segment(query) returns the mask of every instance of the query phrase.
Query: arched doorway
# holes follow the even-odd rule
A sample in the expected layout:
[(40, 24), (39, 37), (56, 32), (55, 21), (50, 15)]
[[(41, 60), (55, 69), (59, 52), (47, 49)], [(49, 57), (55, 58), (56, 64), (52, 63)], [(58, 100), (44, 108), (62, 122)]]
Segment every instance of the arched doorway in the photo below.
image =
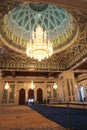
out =
[(19, 94), (19, 105), (24, 105), (25, 103), (25, 91), (22, 87), (22, 89), (20, 89)]
[(29, 89), (28, 94), (28, 101), (30, 102), (34, 102), (34, 90), (33, 89)]
[(40, 87), (37, 91), (37, 101), (40, 103), (44, 102), (43, 101), (43, 92), (41, 88)]

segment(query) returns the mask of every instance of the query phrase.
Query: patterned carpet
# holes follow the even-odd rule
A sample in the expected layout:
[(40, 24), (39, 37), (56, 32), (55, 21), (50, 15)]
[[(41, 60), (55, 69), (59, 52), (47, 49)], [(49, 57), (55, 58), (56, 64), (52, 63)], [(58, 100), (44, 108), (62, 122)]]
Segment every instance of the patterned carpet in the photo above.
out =
[(4, 106), (0, 106), (0, 130), (66, 130), (63, 127), (58, 124), (51, 121), (44, 117), (43, 116), (32, 109), (27, 107), (28, 106), (9, 106), (11, 105), (7, 106), (3, 105)]

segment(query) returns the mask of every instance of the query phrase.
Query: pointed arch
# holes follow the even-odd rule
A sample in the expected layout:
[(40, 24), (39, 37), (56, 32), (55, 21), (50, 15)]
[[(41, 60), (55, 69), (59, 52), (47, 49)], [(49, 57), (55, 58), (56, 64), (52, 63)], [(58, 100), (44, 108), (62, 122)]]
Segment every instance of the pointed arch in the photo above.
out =
[(34, 99), (34, 90), (33, 89), (29, 89), (28, 92), (28, 99)]
[(19, 105), (24, 105), (25, 103), (25, 90), (23, 88), (19, 90)]
[(43, 101), (43, 91), (40, 87), (38, 90), (37, 88), (37, 101), (40, 103), (44, 102)]

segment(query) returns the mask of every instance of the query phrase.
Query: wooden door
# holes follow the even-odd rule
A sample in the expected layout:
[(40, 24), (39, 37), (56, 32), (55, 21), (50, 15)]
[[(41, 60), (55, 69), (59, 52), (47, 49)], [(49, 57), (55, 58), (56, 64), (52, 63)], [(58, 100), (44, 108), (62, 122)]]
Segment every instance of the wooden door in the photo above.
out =
[(22, 87), (22, 89), (20, 89), (19, 94), (19, 105), (24, 105), (25, 103), (25, 91)]
[(41, 88), (40, 87), (37, 91), (37, 99), (38, 103), (43, 103), (43, 92)]

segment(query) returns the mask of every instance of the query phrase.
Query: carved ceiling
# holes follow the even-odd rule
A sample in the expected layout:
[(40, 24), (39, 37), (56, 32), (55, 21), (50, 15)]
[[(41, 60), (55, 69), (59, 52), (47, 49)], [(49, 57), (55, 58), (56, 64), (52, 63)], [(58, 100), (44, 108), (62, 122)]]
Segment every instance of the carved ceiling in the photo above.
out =
[[(36, 76), (39, 75), (41, 76), (40, 72), (42, 72), (43, 75), (47, 77), (52, 76), (56, 77), (58, 74), (59, 73), (63, 71), (71, 68), (81, 61), (85, 58), (87, 57), (87, 2), (82, 0), (77, 1), (71, 0), (71, 2), (68, 1), (70, 0), (65, 1), (63, 0), (61, 3), (61, 0), (58, 1), (54, 0), (46, 0), (46, 2), (45, 2), (45, 0), (43, 2), (47, 3), (51, 3), (62, 7), (66, 9), (69, 13), (71, 13), (74, 18), (75, 18), (77, 23), (79, 27), (79, 33), (78, 37), (72, 45), (70, 46), (65, 50), (58, 53), (54, 54), (48, 59), (42, 60), (44, 61), (39, 62), (36, 60), (30, 58), (25, 55), (12, 50), (10, 47), (10, 42), (12, 41), (9, 41), (9, 47), (7, 47), (2, 41), (0, 37), (0, 69), (2, 69), (4, 71), (11, 71), (11, 75), (17, 75), (18, 71), (20, 71), (20, 74), (18, 75), (21, 75), (21, 71), (22, 71), (24, 75), (27, 75), (26, 72), (32, 72), (32, 75), (35, 75), (35, 72), (37, 72)], [(26, 4), (32, 1), (26, 0), (0, 0), (0, 19), (2, 19), (5, 14), (9, 12), (8, 11), (24, 2)], [(34, 0), (31, 2), (41, 2), (42, 1), (39, 0)], [(4, 73), (3, 75), (6, 73), (4, 72), (2, 73)], [(14, 70), (15, 74), (13, 72)], [(1, 24), (0, 26), (1, 28)], [(1, 38), (1, 34), (0, 36)], [(87, 59), (85, 60), (87, 61)], [(87, 64), (87, 62), (85, 63)]]

